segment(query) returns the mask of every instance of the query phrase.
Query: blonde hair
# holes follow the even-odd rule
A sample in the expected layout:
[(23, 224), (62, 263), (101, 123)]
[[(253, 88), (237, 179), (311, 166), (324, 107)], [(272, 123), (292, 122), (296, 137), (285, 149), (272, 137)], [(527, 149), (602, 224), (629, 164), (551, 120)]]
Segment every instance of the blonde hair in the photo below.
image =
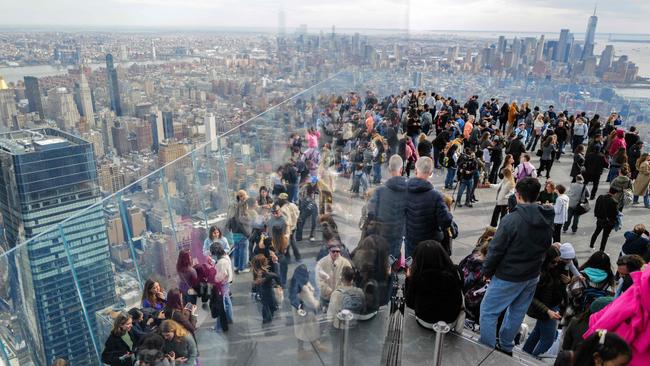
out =
[(420, 143), (425, 141), (427, 136), (425, 133), (421, 133), (419, 136), (418, 140)]
[(174, 333), (175, 338), (179, 338), (187, 336), (189, 334), (187, 330), (180, 324), (173, 320), (169, 319), (162, 322), (160, 326), (160, 331), (163, 333)]
[(511, 182), (514, 186), (515, 182), (512, 170), (509, 168), (505, 168), (502, 173), (503, 173), (504, 178), (502, 179), (507, 180), (510, 182)]

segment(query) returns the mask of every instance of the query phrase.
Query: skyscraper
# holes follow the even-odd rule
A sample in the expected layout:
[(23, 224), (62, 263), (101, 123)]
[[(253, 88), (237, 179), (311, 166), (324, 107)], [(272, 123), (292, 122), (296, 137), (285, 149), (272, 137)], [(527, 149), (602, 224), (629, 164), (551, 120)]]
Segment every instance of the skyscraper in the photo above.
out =
[(583, 50), (582, 58), (583, 60), (593, 55), (595, 39), (595, 33), (598, 20), (596, 13), (597, 8), (595, 6), (593, 15), (589, 18), (585, 38), (585, 42)]
[(40, 118), (41, 120), (45, 119), (42, 101), (39, 87), (39, 83), (37, 78), (32, 76), (24, 76), (25, 92), (27, 100), (28, 98), (29, 108), (29, 112), (38, 112)]
[(173, 118), (173, 114), (168, 108), (164, 108), (162, 114), (163, 124), (164, 138), (167, 139), (172, 139), (174, 136)]
[(111, 54), (107, 54), (106, 57), (107, 78), (108, 84), (108, 88), (110, 96), (110, 109), (114, 111), (117, 116), (122, 116), (122, 108), (119, 90), (117, 71), (114, 66), (113, 60), (113, 56)]
[(80, 118), (78, 110), (74, 101), (73, 95), (64, 87), (49, 90), (48, 103), (48, 107), (49, 115), (55, 119), (59, 128), (63, 130), (70, 131), (75, 128)]
[(159, 111), (152, 111), (149, 117), (149, 121), (151, 125), (152, 133), (152, 140), (153, 142), (152, 147), (152, 151), (158, 152), (159, 146), (164, 140), (165, 138), (164, 130), (162, 113)]
[(217, 150), (218, 146), (217, 137), (217, 129), (215, 117), (212, 113), (207, 113), (204, 118), (205, 130), (205, 134), (206, 142), (211, 141), (206, 147), (206, 152)]
[(126, 156), (131, 151), (131, 147), (129, 143), (128, 132), (124, 124), (119, 122), (115, 122), (115, 125), (111, 128), (111, 132), (113, 140), (113, 145), (116, 150), (117, 154), (121, 156)]
[(94, 111), (91, 94), (90, 88), (88, 84), (87, 80), (82, 68), (80, 73), (79, 90), (79, 95), (81, 115), (87, 118), (85, 119), (91, 127), (95, 127)]
[(16, 112), (16, 107), (15, 94), (13, 90), (8, 88), (8, 87), (4, 80), (0, 76), (0, 125), (7, 127), (11, 127), (13, 122), (13, 117)]
[[(12, 303), (28, 337), (26, 341), (40, 364), (50, 364), (55, 357), (63, 357), (75, 365), (97, 365), (95, 344), (101, 352), (101, 340), (94, 339), (95, 312), (115, 303), (115, 288), (106, 235), (106, 224), (101, 205), (97, 205), (101, 198), (97, 182), (97, 173), (92, 146), (89, 142), (55, 129), (22, 130), (0, 135), (0, 210), (4, 218), (8, 247), (15, 248), (9, 262)], [(57, 227), (66, 218), (66, 222)]]
[(606, 72), (609, 70), (612, 65), (613, 60), (614, 56), (614, 45), (606, 45), (605, 49), (602, 51), (597, 69), (597, 73), (602, 76)]
[(570, 49), (570, 44), (569, 42), (571, 37), (569, 29), (561, 29), (559, 38), (557, 46), (556, 53), (555, 61), (562, 62), (566, 62), (567, 55)]

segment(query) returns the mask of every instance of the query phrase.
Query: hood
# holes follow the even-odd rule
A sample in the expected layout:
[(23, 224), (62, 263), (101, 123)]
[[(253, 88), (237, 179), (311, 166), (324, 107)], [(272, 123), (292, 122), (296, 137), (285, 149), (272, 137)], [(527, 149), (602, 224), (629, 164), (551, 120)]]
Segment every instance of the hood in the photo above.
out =
[(407, 190), (407, 180), (405, 177), (399, 176), (395, 176), (397, 177), (392, 177), (385, 182), (385, 186), (389, 188), (389, 189), (393, 191), (404, 192)]
[(620, 129), (616, 131), (616, 137), (620, 138), (624, 138), (625, 134), (625, 131)]
[(555, 217), (554, 208), (552, 207), (545, 207), (541, 205), (535, 204), (518, 204), (516, 207), (516, 211), (520, 213), (521, 216), (525, 222), (533, 227), (540, 228), (545, 226), (550, 227), (553, 225), (554, 215)]
[(408, 180), (407, 185), (408, 192), (417, 193), (421, 193), (433, 190), (433, 185), (427, 180), (417, 178), (413, 178)]
[(589, 279), (591, 281), (595, 283), (601, 283), (607, 279), (607, 274), (608, 273), (603, 270), (595, 268), (590, 267), (584, 268), (584, 272)]
[(639, 236), (639, 235), (632, 231), (629, 231), (624, 233), (624, 238), (627, 240), (633, 240), (638, 238)]

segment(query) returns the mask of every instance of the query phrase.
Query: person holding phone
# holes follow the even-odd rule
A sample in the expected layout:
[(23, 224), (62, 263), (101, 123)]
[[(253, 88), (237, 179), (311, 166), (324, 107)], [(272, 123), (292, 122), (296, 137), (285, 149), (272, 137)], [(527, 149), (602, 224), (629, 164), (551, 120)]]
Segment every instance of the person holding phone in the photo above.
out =
[(173, 320), (183, 326), (193, 336), (196, 328), (197, 317), (195, 314), (197, 306), (188, 302), (186, 305), (183, 300), (183, 295), (179, 289), (171, 289), (168, 293), (166, 306), (163, 310), (166, 318)]
[(165, 320), (160, 327), (160, 331), (164, 341), (162, 349), (164, 354), (170, 359), (175, 361), (175, 366), (191, 366), (195, 365), (198, 352), (196, 342), (190, 333), (180, 324), (173, 320)]
[(135, 359), (135, 348), (138, 343), (138, 339), (132, 329), (133, 323), (131, 315), (126, 312), (120, 312), (114, 321), (113, 326), (110, 334), (105, 343), (105, 347), (101, 357), (103, 363), (112, 366), (133, 366)]

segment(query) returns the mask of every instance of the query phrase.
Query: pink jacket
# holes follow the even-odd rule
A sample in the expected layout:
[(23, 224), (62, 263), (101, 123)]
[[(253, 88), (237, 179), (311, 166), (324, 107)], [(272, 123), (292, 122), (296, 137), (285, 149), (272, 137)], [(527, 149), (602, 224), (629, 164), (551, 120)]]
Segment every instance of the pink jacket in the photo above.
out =
[(616, 333), (628, 343), (632, 351), (632, 359), (628, 366), (635, 366), (650, 365), (650, 315), (650, 270), (632, 272), (633, 285), (620, 296), (607, 306), (590, 317), (588, 332), (583, 335), (585, 339), (599, 329), (605, 329)]
[(318, 139), (321, 136), (320, 131), (315, 131), (315, 133), (313, 134), (308, 132), (306, 135), (306, 137), (307, 143), (309, 148), (317, 148), (318, 146)]
[(616, 136), (612, 142), (612, 143), (608, 152), (610, 156), (614, 156), (616, 152), (617, 152), (619, 148), (623, 148), (625, 149), (627, 148), (625, 139), (624, 138), (625, 132), (622, 130), (617, 130), (616, 132)]

